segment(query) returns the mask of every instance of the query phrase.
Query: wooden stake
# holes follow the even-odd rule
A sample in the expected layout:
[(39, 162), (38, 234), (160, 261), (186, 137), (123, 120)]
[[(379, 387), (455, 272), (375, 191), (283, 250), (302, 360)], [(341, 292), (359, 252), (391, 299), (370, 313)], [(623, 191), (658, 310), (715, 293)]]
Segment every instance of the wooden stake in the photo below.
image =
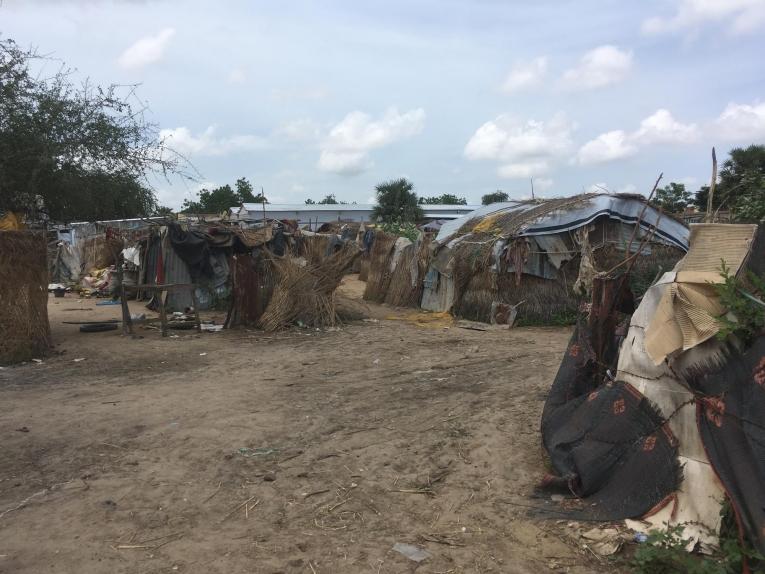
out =
[(715, 147), (712, 147), (712, 176), (709, 189), (707, 207), (707, 211), (705, 219), (707, 223), (713, 222), (713, 216), (714, 212), (713, 207), (713, 200), (717, 176), (717, 164)]
[(641, 211), (635, 224), (635, 227), (628, 243), (626, 251), (625, 261), (629, 259), (631, 254), (631, 248), (633, 241), (637, 235), (642, 219), (649, 204), (654, 195), (663, 176), (663, 173), (660, 173)]

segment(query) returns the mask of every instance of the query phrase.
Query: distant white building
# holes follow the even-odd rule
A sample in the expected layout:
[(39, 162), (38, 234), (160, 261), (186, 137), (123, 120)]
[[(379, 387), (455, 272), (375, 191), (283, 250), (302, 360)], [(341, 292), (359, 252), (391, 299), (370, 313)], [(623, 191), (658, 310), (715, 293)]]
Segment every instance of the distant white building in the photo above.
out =
[[(337, 222), (369, 222), (375, 205), (369, 204), (280, 204), (243, 203), (237, 211), (232, 208), (232, 219), (237, 219), (241, 221), (258, 221), (263, 219), (294, 220), (300, 225), (309, 224)], [(434, 204), (432, 205), (421, 205), (427, 220), (448, 220), (455, 219), (473, 211), (481, 206), (471, 205), (454, 205)]]

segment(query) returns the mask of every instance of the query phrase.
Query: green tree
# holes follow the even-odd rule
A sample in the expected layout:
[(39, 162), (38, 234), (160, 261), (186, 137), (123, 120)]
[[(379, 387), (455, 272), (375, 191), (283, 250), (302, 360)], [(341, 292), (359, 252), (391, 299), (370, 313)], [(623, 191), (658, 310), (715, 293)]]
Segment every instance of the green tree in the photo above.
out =
[(156, 208), (156, 199), (153, 191), (146, 184), (146, 176), (154, 171), (166, 174), (182, 172), (189, 164), (164, 144), (155, 125), (145, 122), (142, 108), (135, 108), (134, 88), (117, 86), (99, 87), (86, 83), (77, 87), (70, 81), (71, 73), (65, 68), (47, 78), (30, 71), (32, 63), (41, 59), (35, 52), (21, 49), (11, 40), (0, 38), (0, 209), (31, 213), (40, 197), (51, 219), (59, 221), (107, 219), (148, 215)]
[(492, 203), (505, 202), (509, 200), (509, 195), (501, 190), (497, 190), (496, 192), (490, 193), (482, 196), (482, 205), (488, 205)]
[(328, 194), (322, 200), (318, 201), (318, 204), (322, 205), (326, 205), (337, 204), (339, 203), (336, 199), (334, 194)]
[(314, 205), (317, 203), (312, 199), (309, 198), (305, 200), (305, 204), (308, 205)]
[(168, 217), (174, 215), (174, 211), (172, 208), (165, 206), (158, 206), (153, 210), (152, 216), (156, 216), (159, 217), (163, 216)]
[(423, 218), (423, 211), (419, 205), (413, 184), (405, 178), (384, 182), (375, 186), (377, 203), (372, 212), (372, 218), (377, 221), (388, 223), (394, 223), (415, 222)]
[(692, 202), (693, 194), (686, 190), (685, 184), (672, 182), (662, 188), (658, 188), (652, 200), (652, 204), (663, 209), (666, 213), (679, 214), (683, 213), (686, 207)]
[(237, 206), (243, 203), (260, 203), (267, 202), (263, 194), (253, 195), (253, 186), (244, 178), (240, 178), (235, 183), (235, 189), (227, 184), (211, 190), (205, 188), (199, 191), (196, 200), (184, 200), (182, 208), (182, 213), (221, 213), (232, 207)]
[(444, 194), (440, 196), (428, 197), (419, 197), (419, 204), (424, 205), (432, 205), (436, 204), (451, 205), (467, 205), (467, 200), (463, 197), (458, 197), (452, 194)]
[(245, 178), (243, 177), (236, 180), (235, 185), (236, 193), (241, 203), (254, 203), (263, 202), (263, 197), (260, 193), (256, 197), (253, 192), (253, 185)]
[[(751, 145), (745, 148), (735, 148), (731, 150), (728, 158), (723, 163), (720, 170), (713, 200), (713, 210), (730, 210), (734, 221), (756, 222), (765, 217), (765, 145)], [(699, 209), (705, 211), (707, 206), (709, 187), (704, 185), (696, 194), (695, 203)]]

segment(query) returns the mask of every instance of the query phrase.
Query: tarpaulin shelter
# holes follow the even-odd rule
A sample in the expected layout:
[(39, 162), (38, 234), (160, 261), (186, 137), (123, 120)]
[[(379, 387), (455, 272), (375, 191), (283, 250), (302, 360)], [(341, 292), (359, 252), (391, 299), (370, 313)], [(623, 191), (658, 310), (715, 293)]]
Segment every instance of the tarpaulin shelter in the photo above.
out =
[(690, 249), (685, 258), (649, 288), (629, 320), (621, 321), (616, 305), (598, 305), (596, 293), (586, 321), (581, 322), (568, 348), (545, 405), (541, 432), (555, 472), (545, 480), (547, 486), (559, 484), (577, 496), (562, 507), (573, 515), (607, 520), (630, 519), (629, 526), (641, 531), (681, 524), (690, 547), (708, 548), (716, 545), (724, 499), (730, 500), (741, 532), (761, 553), (765, 552), (765, 409), (765, 335), (757, 332), (750, 343), (732, 335), (719, 339), (720, 316), (727, 312), (714, 285), (722, 283), (721, 261), (740, 279), (750, 271), (762, 277), (765, 272), (765, 235), (754, 225), (691, 224)]
[(425, 283), (421, 307), (434, 311), (450, 311), (457, 316), (489, 322), (493, 303), (520, 304), (518, 318), (519, 322), (557, 323), (575, 315), (579, 296), (588, 290), (595, 272), (609, 270), (623, 260), (627, 250), (640, 252), (633, 269), (632, 279), (649, 284), (658, 271), (671, 268), (687, 249), (688, 229), (684, 224), (648, 205), (642, 196), (618, 194), (586, 194), (567, 198), (505, 202), (485, 206), (459, 220), (447, 222), (441, 228), (434, 242), (435, 250)]

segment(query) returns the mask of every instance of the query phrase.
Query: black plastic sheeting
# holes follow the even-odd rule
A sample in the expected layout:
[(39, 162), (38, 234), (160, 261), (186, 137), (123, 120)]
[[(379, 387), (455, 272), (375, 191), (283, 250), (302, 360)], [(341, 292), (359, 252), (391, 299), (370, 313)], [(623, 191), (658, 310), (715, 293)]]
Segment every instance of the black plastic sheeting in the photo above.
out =
[(174, 250), (181, 259), (188, 265), (190, 274), (194, 282), (198, 282), (201, 277), (209, 277), (213, 276), (213, 270), (210, 261), (210, 249), (208, 241), (208, 235), (199, 231), (189, 230), (184, 230), (180, 225), (174, 224), (168, 224), (168, 235)]
[(633, 305), (626, 275), (615, 279), (596, 279), (593, 288), (593, 302), (586, 319), (581, 320), (572, 338), (550, 391), (543, 411), (541, 432), (554, 472), (544, 478), (543, 489), (559, 489), (573, 496), (560, 506), (568, 517), (577, 519), (612, 520), (640, 517), (663, 504), (681, 483), (682, 473), (677, 457), (677, 444), (659, 412), (646, 398), (629, 384), (612, 380), (611, 373), (615, 373), (619, 346), (626, 330)]
[(749, 541), (761, 554), (765, 555), (765, 336), (760, 336), (748, 350), (742, 353), (734, 352), (722, 367), (706, 373), (689, 374), (684, 378), (697, 397), (697, 423), (706, 452), (731, 501), (739, 526)]

